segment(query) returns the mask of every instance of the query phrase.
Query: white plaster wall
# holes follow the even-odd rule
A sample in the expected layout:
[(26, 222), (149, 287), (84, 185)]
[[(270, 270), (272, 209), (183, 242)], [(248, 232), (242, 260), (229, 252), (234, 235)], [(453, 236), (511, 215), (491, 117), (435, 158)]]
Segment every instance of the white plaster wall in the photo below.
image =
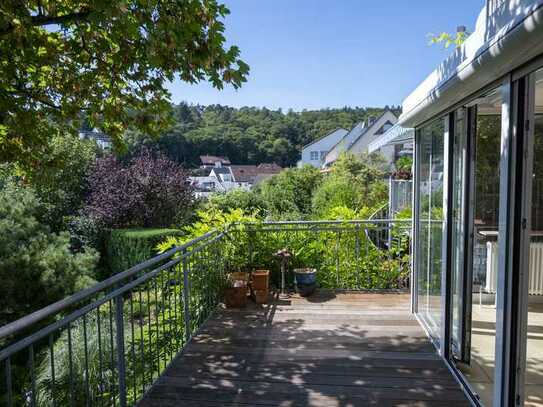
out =
[[(344, 129), (339, 129), (326, 136), (307, 146), (302, 150), (301, 159), (299, 165), (309, 164), (320, 168), (323, 162), (320, 157), (320, 152), (323, 151), (327, 152), (345, 136), (348, 132)], [(319, 151), (319, 156), (317, 160), (311, 160), (311, 151)]]

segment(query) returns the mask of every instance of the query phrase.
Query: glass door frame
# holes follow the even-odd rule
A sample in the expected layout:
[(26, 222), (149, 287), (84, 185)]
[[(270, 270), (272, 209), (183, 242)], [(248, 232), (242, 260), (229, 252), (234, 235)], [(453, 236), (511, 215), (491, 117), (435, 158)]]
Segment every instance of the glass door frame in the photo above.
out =
[[(508, 405), (524, 406), (525, 392), (525, 383), (527, 352), (529, 282), (529, 262), (531, 237), (533, 170), (534, 165), (535, 119), (535, 73), (537, 69), (533, 69), (530, 73), (515, 80), (514, 84), (513, 107), (513, 121), (514, 125), (512, 139), (517, 156), (515, 193), (521, 198), (516, 203), (514, 218), (515, 226), (511, 228), (511, 237), (514, 242), (511, 266), (509, 270), (509, 289), (506, 294), (506, 299), (510, 302), (507, 310), (511, 316), (508, 327), (511, 339), (507, 349), (503, 349), (504, 359), (503, 379), (505, 384), (500, 407)], [(514, 273), (515, 269), (519, 272)]]
[[(451, 207), (456, 201), (454, 188), (456, 175), (461, 177), (460, 204), (456, 209), (460, 211), (461, 237), (461, 244), (460, 248), (451, 247), (451, 254), (449, 270), (452, 274), (456, 270), (460, 275), (457, 276), (460, 302), (457, 316), (459, 324), (458, 330), (459, 332), (458, 343), (455, 345), (454, 330), (454, 311), (453, 298), (454, 282), (452, 278), (450, 283), (451, 297), (450, 314), (451, 322), (450, 355), (451, 359), (457, 362), (469, 363), (470, 359), (472, 312), (473, 247), (474, 225), (474, 215), (475, 195), (474, 191), (475, 181), (475, 149), (477, 106), (463, 106), (452, 112), (455, 127), (452, 132), (452, 156), (453, 165), (450, 170), (452, 175), (451, 188)], [(457, 169), (454, 167), (457, 162), (455, 144), (458, 137), (462, 137), (463, 150), (460, 152), (462, 163), (461, 173), (457, 173)], [(451, 244), (456, 243), (453, 230), (455, 226), (454, 213), (455, 208), (451, 208), (452, 214), (450, 221), (451, 233)], [(456, 127), (459, 123), (457, 116), (461, 111), (463, 118), (460, 133)], [(459, 249), (463, 252), (461, 258), (456, 257), (454, 252)], [(459, 264), (455, 264), (457, 259)]]
[[(484, 87), (439, 116), (445, 121), (444, 158), (444, 223), (442, 252), (442, 325), (438, 351), (475, 405), (480, 405), (468, 382), (455, 365), (452, 353), (452, 280), (451, 276), (452, 254), (452, 212), (450, 207), (452, 202), (453, 174), (454, 112), (488, 90), (499, 87), (502, 98), (499, 210), (499, 237), (500, 241), (496, 301), (496, 338), (493, 406), (500, 407), (516, 406), (522, 404), (526, 352), (527, 308), (528, 266), (525, 261), (529, 247), (529, 224), (531, 204), (531, 177), (523, 174), (531, 174), (533, 150), (529, 148), (533, 140), (533, 111), (534, 71), (543, 66), (543, 56), (538, 65), (530, 64), (530, 71), (523, 67), (509, 73), (499, 80)], [(418, 316), (418, 273), (425, 272), (419, 268), (419, 251), (418, 208), (420, 199), (420, 128), (437, 117), (418, 125), (415, 134), (414, 164), (413, 229), (413, 248), (411, 290), (412, 296), (412, 311), (426, 330), (424, 320)], [(520, 264), (521, 273), (514, 276), (514, 270), (519, 270)]]

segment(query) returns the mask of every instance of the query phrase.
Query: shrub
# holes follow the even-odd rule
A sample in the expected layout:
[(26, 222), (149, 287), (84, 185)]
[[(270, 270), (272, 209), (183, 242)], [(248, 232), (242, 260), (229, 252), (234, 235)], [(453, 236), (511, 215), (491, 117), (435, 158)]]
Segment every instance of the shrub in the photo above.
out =
[(312, 205), (314, 217), (323, 219), (332, 208), (341, 206), (357, 211), (363, 208), (371, 208), (376, 209), (381, 206), (387, 201), (388, 189), (386, 184), (383, 180), (385, 174), (381, 157), (377, 155), (365, 155), (358, 157), (347, 153), (341, 155), (332, 168), (331, 172), (316, 189), (312, 201)]
[(240, 209), (246, 213), (257, 213), (263, 215), (266, 211), (266, 203), (260, 195), (252, 191), (248, 191), (241, 189), (235, 189), (223, 194), (221, 193), (213, 194), (205, 205), (206, 210), (218, 210), (224, 212), (228, 212), (236, 209)]
[[(249, 257), (247, 248), (251, 237), (247, 232), (245, 223), (252, 223), (259, 224), (257, 217), (253, 214), (246, 213), (240, 209), (225, 212), (214, 210), (200, 211), (196, 214), (200, 219), (184, 229), (185, 236), (171, 236), (156, 246), (159, 252), (164, 252), (173, 247), (181, 245), (214, 230), (226, 232), (228, 237), (227, 242), (222, 249), (221, 256), (231, 271), (239, 271), (247, 268), (251, 266), (251, 260)], [(234, 228), (229, 228), (234, 224), (238, 226)]]
[(163, 241), (168, 237), (173, 236), (178, 236), (182, 234), (181, 230), (171, 229), (119, 229), (112, 230), (107, 240), (106, 249), (106, 260), (110, 274), (115, 274), (123, 271), (152, 257), (157, 253), (156, 248), (157, 244)]
[(90, 194), (85, 212), (90, 216), (98, 220), (108, 227), (115, 228), (140, 227), (168, 227), (183, 221), (187, 213), (192, 211), (193, 199), (192, 189), (187, 180), (187, 173), (179, 165), (159, 154), (154, 156), (147, 150), (143, 150), (141, 154), (132, 159), (128, 164), (124, 165), (112, 155), (97, 160), (89, 177)]
[(270, 216), (274, 219), (301, 219), (309, 217), (312, 208), (311, 203), (313, 193), (322, 180), (322, 175), (318, 169), (308, 165), (301, 168), (294, 168), (288, 169), (266, 180), (258, 187), (258, 191), (263, 199), (266, 203)]
[(0, 189), (0, 282), (0, 324), (19, 318), (46, 305), (61, 299), (93, 282), (97, 254), (91, 248), (82, 253), (73, 254), (70, 250), (69, 237), (67, 233), (51, 233), (49, 227), (39, 222), (38, 217), (42, 209), (33, 191), (12, 181), (8, 181)]

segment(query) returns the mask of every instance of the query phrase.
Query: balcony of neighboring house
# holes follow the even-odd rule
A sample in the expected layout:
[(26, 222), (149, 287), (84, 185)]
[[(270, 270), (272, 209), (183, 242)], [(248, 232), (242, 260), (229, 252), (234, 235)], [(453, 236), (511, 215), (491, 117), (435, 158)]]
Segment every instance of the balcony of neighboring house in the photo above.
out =
[[(45, 405), (236, 406), (240, 405), (307, 406), (468, 406), (469, 402), (410, 310), (410, 261), (411, 221), (367, 220), (356, 221), (269, 222), (231, 225), (208, 233), (146, 261), (74, 295), (0, 328), (0, 392), (4, 405)], [(248, 298), (249, 288), (232, 284), (232, 271), (268, 269), (270, 278), (268, 295), (255, 302)], [(228, 308), (222, 303), (228, 289), (241, 288), (243, 308)], [(294, 270), (303, 267), (316, 269), (317, 284), (303, 284)]]

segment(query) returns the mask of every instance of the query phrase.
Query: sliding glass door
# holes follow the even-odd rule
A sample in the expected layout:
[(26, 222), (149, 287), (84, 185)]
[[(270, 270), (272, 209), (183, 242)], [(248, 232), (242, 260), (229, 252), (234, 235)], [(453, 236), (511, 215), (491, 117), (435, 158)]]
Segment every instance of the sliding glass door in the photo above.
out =
[(524, 376), (519, 391), (523, 397), (525, 406), (538, 407), (543, 407), (543, 68), (530, 76), (527, 108), (528, 122), (533, 124), (532, 131), (527, 133), (528, 143), (527, 149), (532, 155), (528, 154), (527, 167), (524, 183), (525, 187), (529, 189), (528, 197), (532, 196), (527, 203), (526, 216), (530, 218), (527, 223), (528, 228), (521, 249), (522, 256), (518, 266), (513, 269), (514, 275), (524, 283), (521, 285), (519, 298), (522, 304), (520, 317), (522, 329), (520, 331), (520, 350), (519, 357), (523, 366)]
[(499, 248), (498, 229), (500, 179), (499, 171), (500, 155), (502, 100), (501, 94), (498, 88), (455, 112), (453, 153), (451, 237), (451, 326), (452, 360), (471, 388), (485, 406), (492, 406), (494, 381), (496, 322), (497, 269)]
[(417, 219), (418, 223), (418, 269), (417, 276), (418, 314), (425, 324), (429, 333), (435, 342), (439, 341), (442, 323), (441, 318), (442, 309), (441, 298), (442, 251), (443, 223), (443, 174), (444, 152), (444, 119), (438, 119), (419, 130), (418, 136), (419, 160), (419, 198)]

